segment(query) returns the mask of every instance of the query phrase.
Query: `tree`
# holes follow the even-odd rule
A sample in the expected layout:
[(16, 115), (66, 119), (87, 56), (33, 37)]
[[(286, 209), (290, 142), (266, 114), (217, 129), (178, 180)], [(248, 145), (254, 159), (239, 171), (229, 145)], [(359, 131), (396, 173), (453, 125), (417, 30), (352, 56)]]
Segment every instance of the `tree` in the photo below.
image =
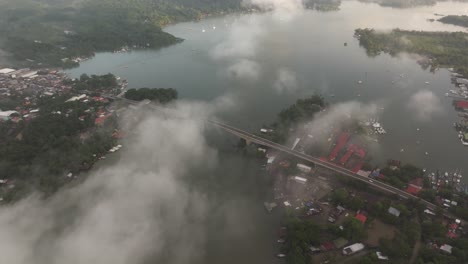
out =
[(344, 237), (351, 241), (359, 241), (365, 238), (367, 234), (363, 224), (358, 220), (354, 218), (347, 218), (343, 224), (343, 231)]
[(348, 191), (344, 188), (342, 188), (334, 190), (332, 194), (331, 195), (331, 199), (333, 203), (337, 205), (342, 204), (344, 204), (347, 199), (349, 195)]

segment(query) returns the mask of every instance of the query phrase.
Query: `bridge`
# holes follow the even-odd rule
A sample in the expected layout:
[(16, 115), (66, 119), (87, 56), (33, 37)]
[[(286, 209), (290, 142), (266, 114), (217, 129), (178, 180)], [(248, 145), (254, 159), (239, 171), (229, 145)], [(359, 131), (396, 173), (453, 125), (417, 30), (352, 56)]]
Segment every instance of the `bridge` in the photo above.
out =
[(406, 192), (402, 190), (382, 182), (376, 180), (372, 180), (357, 174), (345, 168), (339, 166), (333, 163), (328, 162), (294, 150), (288, 147), (271, 141), (253, 134), (215, 120), (208, 120), (207, 122), (247, 141), (247, 142), (251, 142), (277, 150), (288, 154), (305, 161), (315, 164), (315, 166), (325, 168), (336, 173), (362, 182), (382, 191), (392, 194), (395, 194), (404, 199), (411, 199), (418, 200), (424, 204), (428, 209), (435, 210), (438, 206)]
[[(249, 143), (254, 143), (274, 149), (278, 151), (286, 153), (300, 159), (314, 164), (315, 166), (325, 168), (336, 173), (362, 182), (374, 188), (388, 193), (397, 195), (404, 199), (413, 199), (421, 202), (429, 209), (433, 211), (440, 207), (409, 193), (385, 183), (376, 180), (372, 180), (357, 174), (343, 167), (337, 165), (294, 150), (288, 147), (274, 142), (229, 125), (217, 120), (204, 120), (205, 122), (221, 129), (229, 133), (245, 140)], [(124, 97), (110, 97), (108, 98), (122, 100), (132, 104), (141, 104), (142, 102), (135, 101), (123, 98)], [(165, 110), (165, 109), (156, 105), (151, 104), (145, 103), (153, 109), (158, 110)], [(447, 212), (443, 214), (448, 217), (455, 218), (455, 217)]]

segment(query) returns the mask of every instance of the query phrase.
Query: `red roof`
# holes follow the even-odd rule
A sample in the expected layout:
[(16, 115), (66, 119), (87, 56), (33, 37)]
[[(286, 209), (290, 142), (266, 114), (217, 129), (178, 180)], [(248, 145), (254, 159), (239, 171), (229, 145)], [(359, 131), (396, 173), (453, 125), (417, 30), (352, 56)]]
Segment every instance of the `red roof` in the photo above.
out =
[(468, 101), (455, 101), (454, 104), (455, 102), (455, 107), (464, 109), (468, 109)]
[(406, 192), (407, 192), (414, 195), (418, 194), (421, 190), (422, 188), (418, 186), (410, 185), (409, 184), (406, 190)]
[(457, 234), (451, 231), (450, 230), (447, 234), (447, 237), (452, 238), (456, 238), (459, 236)]
[(453, 223), (449, 225), (449, 228), (452, 229), (457, 229), (458, 225), (455, 223)]
[(409, 185), (414, 185), (416, 187), (421, 187), (422, 189), (423, 183), (423, 179), (421, 178), (417, 178), (409, 182)]
[(354, 217), (361, 222), (362, 224), (366, 224), (365, 223), (367, 219), (368, 218), (364, 215), (362, 214), (358, 214)]
[(334, 247), (333, 243), (329, 242), (326, 242), (322, 244), (321, 247), (325, 250), (330, 250), (334, 249)]
[(343, 146), (345, 145), (348, 140), (350, 136), (348, 133), (340, 133), (342, 134), (338, 137), (336, 146), (335, 147), (329, 157), (329, 160), (334, 161), (336, 157)]
[(95, 119), (95, 123), (96, 125), (100, 125), (104, 123), (105, 121), (110, 115), (105, 116), (99, 117)]

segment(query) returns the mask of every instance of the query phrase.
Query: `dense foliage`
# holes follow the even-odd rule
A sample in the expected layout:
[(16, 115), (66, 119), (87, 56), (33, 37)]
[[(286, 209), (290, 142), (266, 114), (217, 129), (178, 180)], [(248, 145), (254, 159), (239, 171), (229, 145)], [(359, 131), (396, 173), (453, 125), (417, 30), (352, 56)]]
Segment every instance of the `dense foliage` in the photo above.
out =
[(381, 170), (381, 173), (385, 176), (384, 181), (389, 184), (401, 189), (405, 187), (408, 183), (410, 181), (417, 178), (423, 177), (424, 173), (423, 170), (417, 167), (410, 164), (405, 164), (400, 168), (394, 169), (387, 167)]
[(116, 78), (113, 74), (99, 75), (93, 75), (89, 76), (83, 73), (78, 80), (72, 81), (74, 90), (82, 91), (96, 91), (99, 89), (100, 92), (105, 91), (113, 89), (117, 87), (118, 83)]
[[(91, 136), (85, 139), (80, 138), (80, 132), (90, 131), (94, 125), (93, 116), (85, 115), (85, 111), (90, 107), (78, 102), (65, 103), (63, 97), (54, 99), (45, 99), (39, 103), (40, 115), (28, 122), (22, 121), (11, 130), (12, 125), (10, 121), (0, 124), (11, 128), (7, 131), (14, 131), (13, 135), (3, 134), (4, 141), (0, 150), (0, 177), (37, 186), (46, 193), (51, 193), (57, 190), (66, 180), (65, 175), (69, 172), (75, 172), (88, 168), (95, 159), (94, 154), (100, 155), (106, 152), (112, 145), (111, 128), (108, 132), (104, 130), (93, 132)], [(6, 196), (6, 201), (15, 197)], [(79, 116), (86, 116), (82, 122)], [(95, 103), (94, 107), (99, 107), (100, 103)]]
[(280, 112), (277, 117), (277, 121), (272, 125), (275, 129), (272, 139), (277, 142), (281, 142), (285, 141), (288, 136), (289, 130), (297, 125), (301, 122), (309, 121), (313, 119), (315, 115), (321, 111), (326, 105), (325, 101), (323, 97), (319, 95), (312, 95), (311, 97), (304, 99), (300, 99), (296, 101), (296, 103), (285, 109)]
[(20, 1), (0, 1), (0, 47), (11, 53), (21, 66), (37, 67), (42, 66), (55, 66), (72, 67), (78, 65), (72, 58), (83, 57), (88, 57), (99, 51), (113, 51), (123, 47), (136, 48), (160, 48), (176, 43), (182, 40), (162, 31), (161, 26), (174, 22), (201, 18), (208, 13), (215, 13), (224, 10), (240, 10), (240, 0), (143, 0), (139, 1), (129, 0), (92, 0), (80, 1), (72, 4), (73, 1), (45, 1), (22, 0)]
[(317, 246), (320, 242), (320, 234), (321, 230), (320, 227), (311, 221), (303, 221), (293, 218), (295, 219), (290, 219), (287, 225), (287, 234), (285, 246), (284, 248), (287, 253), (287, 263), (294, 264), (303, 264), (310, 263), (310, 253), (309, 247), (313, 245)]
[(459, 16), (455, 15), (450, 15), (448, 16), (442, 17), (442, 18), (438, 20), (443, 23), (455, 25), (464, 27), (468, 27), (468, 16), (464, 15)]
[(418, 54), (424, 56), (427, 60), (421, 60), (421, 65), (425, 67), (431, 67), (431, 71), (441, 67), (451, 67), (461, 74), (468, 76), (468, 49), (465, 48), (468, 46), (468, 34), (461, 32), (434, 32), (412, 31), (407, 31), (396, 29), (387, 33), (378, 32), (372, 29), (357, 29), (354, 34), (359, 40), (360, 45), (364, 47), (369, 56), (376, 56), (383, 52), (391, 54), (393, 56), (403, 52)]
[(132, 100), (139, 101), (145, 100), (146, 99), (154, 101), (157, 101), (164, 104), (174, 100), (177, 99), (178, 94), (176, 89), (171, 88), (142, 88), (138, 89), (130, 89), (125, 92), (125, 98)]

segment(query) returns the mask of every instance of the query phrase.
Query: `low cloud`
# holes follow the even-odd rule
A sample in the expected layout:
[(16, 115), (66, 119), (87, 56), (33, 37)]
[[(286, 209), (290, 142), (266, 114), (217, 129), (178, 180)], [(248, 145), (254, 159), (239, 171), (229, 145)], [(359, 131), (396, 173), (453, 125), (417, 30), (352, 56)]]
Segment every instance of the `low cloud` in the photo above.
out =
[[(227, 38), (215, 46), (211, 54), (212, 58), (224, 64), (224, 72), (228, 72), (227, 77), (236, 80), (243, 80), (254, 81), (258, 79), (261, 72), (264, 71), (264, 65), (258, 60), (258, 55), (271, 30), (277, 25), (281, 25), (290, 21), (300, 13), (304, 8), (301, 0), (245, 0), (241, 3), (245, 6), (254, 7), (266, 11), (270, 11), (272, 15), (259, 15), (255, 14), (242, 16), (235, 20), (231, 26)], [(280, 77), (288, 78), (287, 73), (281, 70), (282, 72)], [(277, 89), (282, 89), (285, 87), (281, 87)]]
[(0, 206), (0, 246), (2, 250), (2, 263), (17, 264), (58, 264), (62, 263), (81, 264), (97, 263), (104, 264), (114, 264), (143, 263), (149, 259), (156, 262), (180, 264), (200, 261), (204, 255), (206, 224), (210, 202), (203, 193), (185, 183), (187, 175), (192, 175), (192, 170), (199, 167), (212, 168), (217, 164), (217, 152), (205, 143), (203, 118), (208, 111), (201, 105), (184, 105), (172, 107), (171, 111), (191, 118), (187, 119), (171, 118), (158, 111), (137, 111), (123, 118), (125, 123), (133, 128), (130, 137), (125, 140), (120, 159), (113, 166), (94, 170), (85, 182), (73, 188), (67, 189), (46, 200), (42, 200), (34, 195), (11, 206)]
[(296, 91), (298, 89), (298, 85), (297, 78), (295, 73), (285, 68), (283, 68), (278, 70), (277, 74), (277, 78), (274, 84), (274, 87), (277, 92), (281, 94), (283, 93), (287, 93)]
[(439, 114), (443, 112), (443, 109), (439, 98), (432, 92), (428, 90), (421, 90), (416, 93), (410, 97), (408, 104), (407, 102), (407, 107), (411, 114), (418, 120), (424, 122), (430, 121), (434, 116)]
[(344, 129), (348, 129), (357, 122), (367, 120), (370, 118), (377, 118), (380, 113), (376, 105), (377, 104), (365, 104), (354, 101), (334, 104), (323, 111), (317, 114), (312, 121), (300, 124), (298, 128), (298, 135), (308, 135), (307, 138), (309, 144), (308, 147), (313, 147), (316, 155), (323, 155), (323, 153), (329, 149), (329, 138), (332, 132), (340, 131)]
[(233, 80), (239, 80), (254, 81), (258, 80), (261, 74), (261, 68), (259, 64), (255, 61), (244, 59), (233, 64), (227, 68), (226, 73), (228, 77), (229, 78)]
[(257, 16), (242, 16), (231, 25), (228, 37), (215, 47), (211, 54), (214, 59), (219, 60), (229, 60), (243, 58), (247, 59), (254, 57), (258, 50), (258, 39), (261, 38), (265, 31), (262, 19)]

